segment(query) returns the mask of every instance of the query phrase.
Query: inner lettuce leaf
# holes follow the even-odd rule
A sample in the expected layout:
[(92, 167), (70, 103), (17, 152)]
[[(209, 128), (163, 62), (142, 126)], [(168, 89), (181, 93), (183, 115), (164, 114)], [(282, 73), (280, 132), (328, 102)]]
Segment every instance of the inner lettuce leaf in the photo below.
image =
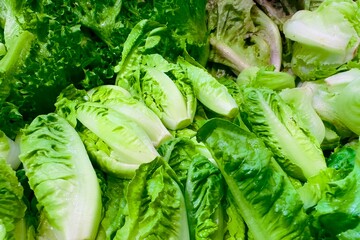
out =
[(237, 208), (253, 235), (254, 239), (310, 239), (309, 218), (304, 211), (302, 202), (299, 195), (287, 176), (274, 159), (272, 152), (265, 145), (262, 140), (254, 134), (243, 130), (238, 126), (226, 120), (213, 118), (203, 125), (199, 130), (197, 136), (198, 140), (204, 143), (212, 153), (232, 195)]

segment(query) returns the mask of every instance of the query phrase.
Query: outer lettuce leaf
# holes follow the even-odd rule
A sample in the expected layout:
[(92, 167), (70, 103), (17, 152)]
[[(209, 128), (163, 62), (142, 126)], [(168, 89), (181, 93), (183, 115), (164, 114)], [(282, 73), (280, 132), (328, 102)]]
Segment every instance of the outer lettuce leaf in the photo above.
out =
[(167, 0), (165, 1), (161, 0), (159, 1), (154, 1), (154, 6), (156, 10), (156, 14), (155, 19), (158, 21), (167, 25), (168, 29), (172, 34), (180, 46), (181, 46), (194, 58), (201, 64), (205, 65), (208, 59), (209, 50), (207, 22), (206, 8), (207, 0), (201, 0), (194, 1), (184, 0)]
[(184, 189), (187, 181), (189, 169), (194, 157), (199, 154), (199, 153), (194, 142), (186, 137), (178, 137), (171, 140), (160, 146), (158, 150), (159, 152), (164, 158), (176, 174), (178, 178), (182, 185), (182, 189)]
[(324, 155), (316, 138), (306, 129), (302, 127), (295, 112), (284, 102), (276, 92), (268, 89), (253, 88), (249, 87), (244, 89), (244, 103), (242, 106), (244, 122), (248, 124), (249, 129), (254, 132), (257, 136), (262, 138), (266, 145), (273, 151), (275, 158), (288, 174), (299, 179), (304, 180), (319, 173), (321, 170), (326, 168), (326, 164)]
[(26, 206), (23, 201), (24, 189), (20, 184), (15, 172), (11, 167), (6, 161), (5, 159), (0, 156), (0, 239), (23, 239), (26, 235), (26, 230), (20, 228), (24, 225), (24, 221)]
[(357, 140), (356, 143), (350, 143), (336, 149), (330, 155), (327, 159), (328, 168), (322, 171), (317, 175), (310, 178), (308, 180), (303, 186), (298, 189), (298, 191), (304, 203), (304, 208), (309, 209), (315, 207), (318, 202), (323, 198), (325, 193), (330, 191), (332, 182), (337, 181), (343, 179), (349, 175), (349, 173), (353, 171), (355, 163), (355, 158), (357, 149), (359, 145)]
[(327, 164), (329, 168), (332, 168), (336, 170), (338, 177), (339, 178), (343, 178), (347, 176), (354, 168), (356, 160), (357, 149), (358, 149), (360, 145), (358, 140), (354, 140), (334, 150), (327, 159)]
[(128, 210), (129, 214), (126, 218), (125, 225), (116, 233), (115, 240), (124, 239), (130, 240), (137, 239), (179, 239), (186, 240), (190, 239), (189, 234), (184, 196), (175, 173), (160, 156), (150, 163), (142, 164), (131, 181), (128, 186), (127, 194)]
[[(114, 48), (110, 50), (107, 45), (93, 34), (89, 34), (89, 29), (82, 26), (74, 11), (75, 2), (71, 3), (67, 0), (41, 1), (5, 0), (0, 3), (1, 26), (6, 22), (7, 29), (11, 31), (10, 39), (6, 38), (7, 54), (1, 60), (1, 69), (6, 71), (0, 74), (0, 124), (2, 129), (10, 138), (14, 139), (20, 129), (24, 127), (26, 123), (30, 123), (37, 115), (49, 113), (54, 111), (54, 104), (59, 93), (67, 86), (72, 83), (79, 87), (88, 89), (95, 86), (114, 81), (113, 65), (119, 58), (119, 50)], [(8, 4), (16, 8), (9, 11)], [(125, 33), (119, 33), (121, 39)], [(3, 25), (0, 32), (4, 30)], [(22, 31), (19, 31), (19, 24)]]
[(278, 165), (274, 159), (271, 151), (267, 148), (260, 138), (257, 138), (254, 134), (244, 131), (240, 127), (225, 120), (217, 119), (210, 119), (203, 127), (199, 129), (197, 137), (199, 141), (204, 142), (212, 153), (227, 184), (228, 188), (231, 193), (239, 211), (253, 235), (254, 239), (309, 239), (310, 233), (308, 226), (309, 222), (309, 217), (305, 214), (300, 197), (286, 175)]
[(225, 191), (225, 183), (223, 178), (219, 169), (212, 164), (207, 158), (201, 155), (197, 155), (193, 159), (189, 167), (187, 179), (185, 187), (185, 198), (191, 239), (218, 239), (222, 238), (224, 229), (224, 217), (222, 201)]
[(80, 138), (74, 128), (64, 119), (53, 113), (46, 115), (41, 115), (34, 119), (22, 132), (20, 144), (20, 148), (21, 152), (20, 157), (29, 180), (29, 184), (34, 193), (38, 202), (37, 204), (40, 214), (40, 221), (37, 233), (39, 238), (52, 239), (91, 239), (95, 238), (101, 218), (101, 192), (96, 174), (92, 166), (84, 146)]

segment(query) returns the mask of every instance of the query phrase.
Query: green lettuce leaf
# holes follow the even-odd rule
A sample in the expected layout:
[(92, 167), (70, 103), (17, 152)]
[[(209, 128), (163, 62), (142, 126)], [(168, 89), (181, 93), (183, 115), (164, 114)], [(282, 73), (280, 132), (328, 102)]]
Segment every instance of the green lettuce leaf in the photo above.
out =
[(40, 213), (39, 226), (37, 230), (37, 236), (40, 238), (53, 239), (90, 239), (95, 238), (101, 218), (102, 205), (101, 202), (101, 193), (98, 180), (81, 139), (73, 127), (63, 118), (53, 113), (45, 115), (40, 115), (31, 122), (22, 132), (20, 143), (20, 148), (21, 152), (20, 157), (29, 180), (29, 184), (34, 193), (37, 200), (37, 207)]
[(189, 166), (185, 188), (185, 198), (191, 239), (219, 239), (223, 236), (224, 228), (224, 216), (222, 202), (225, 192), (225, 183), (223, 178), (219, 169), (212, 164), (207, 158), (201, 155), (196, 155)]
[(98, 235), (96, 239), (103, 239), (110, 240), (114, 238), (116, 233), (125, 223), (125, 217), (128, 215), (127, 206), (126, 194), (128, 185), (130, 180), (126, 179), (122, 179), (115, 177), (111, 176), (107, 176), (105, 182), (106, 187), (103, 193), (104, 203), (104, 215), (101, 221)]
[(116, 111), (120, 112), (124, 114), (129, 118), (141, 126), (146, 132), (156, 147), (160, 145), (167, 140), (172, 138), (172, 136), (156, 114), (142, 102), (132, 97), (130, 93), (126, 90), (116, 85), (104, 85), (91, 89), (88, 93), (91, 102), (97, 102)]
[(8, 164), (15, 170), (18, 168), (21, 163), (18, 156), (20, 152), (18, 144), (14, 141), (6, 136), (4, 132), (0, 130), (0, 159), (5, 159)]
[(268, 88), (275, 90), (279, 90), (289, 88), (295, 88), (295, 77), (289, 73), (276, 71), (275, 72), (273, 68), (269, 68), (253, 66), (245, 69), (237, 76), (236, 82), (241, 86), (263, 87)]
[(303, 86), (305, 87), (300, 87), (284, 89), (280, 92), (280, 96), (297, 114), (299, 118), (299, 123), (303, 128), (308, 129), (311, 133), (317, 140), (321, 145), (325, 137), (325, 131), (326, 133), (325, 125), (320, 117), (317, 113), (313, 106), (313, 98), (314, 92), (309, 87)]
[(292, 176), (301, 180), (304, 180), (319, 173), (321, 170), (326, 168), (325, 158), (319, 143), (309, 130), (303, 127), (297, 116), (295, 111), (280, 98), (279, 94), (272, 90), (263, 88), (253, 88), (249, 87), (244, 89), (244, 103), (241, 107), (243, 114), (242, 114), (244, 121), (248, 126), (248, 128), (264, 141), (267, 146), (273, 151), (275, 158), (287, 173)]
[(22, 237), (26, 236), (26, 230), (24, 231), (21, 226), (24, 225), (24, 219), (25, 215), (26, 207), (25, 203), (23, 202), (24, 190), (19, 181), (14, 170), (11, 167), (6, 161), (5, 159), (0, 156), (0, 239), (22, 239)]
[(183, 58), (179, 57), (177, 62), (184, 71), (192, 83), (196, 97), (203, 105), (212, 111), (226, 117), (232, 118), (236, 116), (238, 112), (238, 108), (237, 104), (235, 100), (231, 95), (225, 86), (223, 85), (206, 70), (200, 67), (196, 66)]
[(237, 206), (230, 191), (227, 188), (225, 206), (224, 206), (226, 210), (225, 222), (226, 220), (225, 227), (224, 240), (238, 240), (236, 239), (242, 240), (246, 239), (247, 231), (248, 230), (243, 218), (237, 207)]
[(360, 196), (359, 192), (360, 186), (360, 167), (359, 148), (357, 148), (354, 168), (345, 178), (335, 181), (330, 181), (328, 184), (329, 188), (323, 193), (322, 197), (316, 206), (314, 212), (312, 213), (314, 218), (314, 225), (317, 229), (320, 236), (338, 237), (340, 239), (356, 239), (359, 235), (357, 229), (359, 229), (360, 222), (359, 218), (360, 212)]
[(308, 10), (302, 10), (295, 13), (289, 20), (284, 23), (283, 31), (286, 37), (294, 41), (291, 65), (292, 71), (303, 80), (315, 80), (327, 77), (339, 71), (341, 66), (353, 59), (360, 42), (359, 27), (359, 5), (353, 1), (349, 0), (344, 1), (340, 0), (325, 0), (319, 7), (312, 11)]
[(85, 102), (78, 105), (76, 112), (76, 117), (90, 132), (85, 132), (82, 136), (90, 153), (98, 163), (99, 165), (104, 167), (103, 170), (111, 173), (119, 177), (127, 177), (134, 174), (134, 170), (142, 163), (152, 161), (159, 155), (148, 136), (143, 128), (123, 114), (112, 109), (106, 107), (99, 103)]
[(120, 230), (118, 230), (114, 239), (157, 239), (161, 238), (168, 239), (181, 239), (186, 240), (190, 239), (184, 196), (175, 173), (160, 156), (153, 161), (149, 163), (142, 164), (131, 181), (128, 186), (127, 195), (128, 211), (129, 215), (126, 217), (125, 224)]
[(198, 140), (204, 143), (212, 153), (232, 195), (237, 208), (253, 235), (254, 239), (309, 239), (310, 235), (309, 224), (309, 217), (305, 214), (300, 197), (287, 176), (274, 160), (272, 152), (265, 145), (262, 140), (252, 133), (247, 132), (243, 130), (238, 126), (228, 121), (221, 119), (211, 119), (199, 129), (197, 136)]

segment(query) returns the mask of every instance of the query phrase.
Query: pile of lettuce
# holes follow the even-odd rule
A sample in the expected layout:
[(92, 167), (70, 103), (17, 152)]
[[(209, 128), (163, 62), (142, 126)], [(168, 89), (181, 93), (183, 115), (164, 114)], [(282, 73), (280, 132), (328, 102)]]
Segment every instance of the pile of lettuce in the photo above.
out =
[(125, 239), (231, 240), (262, 239), (360, 239), (360, 232), (360, 64), (358, 50), (360, 42), (360, 2), (349, 0), (286, 1), (232, 0), (101, 1), (91, 0), (2, 0), (0, 7), (0, 239), (30, 240), (37, 239)]

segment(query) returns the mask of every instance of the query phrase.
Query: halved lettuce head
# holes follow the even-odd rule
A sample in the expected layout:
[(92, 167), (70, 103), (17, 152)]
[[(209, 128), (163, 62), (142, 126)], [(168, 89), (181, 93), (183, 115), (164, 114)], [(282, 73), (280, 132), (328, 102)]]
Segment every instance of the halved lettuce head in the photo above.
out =
[(303, 87), (309, 87), (313, 92), (313, 96), (312, 100), (314, 109), (319, 115), (322, 120), (331, 124), (337, 132), (342, 138), (360, 134), (360, 99), (358, 94), (360, 87), (360, 70), (355, 68), (335, 74), (323, 80), (314, 82), (307, 82), (303, 84)]

